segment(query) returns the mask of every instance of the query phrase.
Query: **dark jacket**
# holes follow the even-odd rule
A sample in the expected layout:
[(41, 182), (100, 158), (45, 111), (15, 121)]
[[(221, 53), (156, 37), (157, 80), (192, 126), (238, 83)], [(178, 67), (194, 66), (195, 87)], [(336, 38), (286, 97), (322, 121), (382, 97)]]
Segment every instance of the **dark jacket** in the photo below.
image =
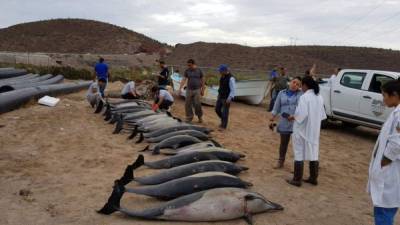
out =
[(229, 97), (230, 91), (230, 87), (229, 83), (232, 76), (230, 73), (223, 76), (221, 76), (219, 83), (219, 88), (218, 93), (219, 93), (218, 97), (222, 99), (227, 99)]

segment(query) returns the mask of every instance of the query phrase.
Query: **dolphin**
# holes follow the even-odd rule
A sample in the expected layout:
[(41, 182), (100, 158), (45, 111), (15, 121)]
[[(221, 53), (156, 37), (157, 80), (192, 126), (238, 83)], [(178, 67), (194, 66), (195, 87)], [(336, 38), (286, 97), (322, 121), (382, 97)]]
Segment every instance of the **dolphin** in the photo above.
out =
[(141, 151), (145, 151), (149, 149), (153, 151), (153, 154), (158, 154), (160, 153), (160, 149), (165, 148), (170, 148), (177, 149), (177, 148), (185, 146), (196, 143), (200, 143), (202, 141), (201, 140), (195, 137), (187, 135), (177, 135), (166, 139), (155, 145), (151, 146), (149, 145), (144, 149)]
[(233, 163), (225, 161), (217, 160), (212, 160), (197, 162), (192, 163), (168, 169), (162, 171), (156, 174), (142, 177), (134, 177), (134, 170), (144, 164), (144, 160), (138, 158), (132, 165), (128, 165), (123, 176), (119, 180), (125, 185), (133, 180), (143, 185), (154, 185), (159, 184), (176, 179), (200, 173), (213, 171), (216, 172), (222, 172), (234, 175), (238, 174), (243, 171), (248, 170), (248, 168), (243, 166), (237, 165)]
[[(195, 162), (210, 160), (219, 160), (231, 162), (235, 162), (240, 159), (246, 157), (243, 154), (229, 150), (214, 150), (210, 151), (192, 151), (179, 154), (163, 159), (156, 161), (148, 162), (144, 162), (145, 166), (155, 169), (165, 169), (174, 167)], [(144, 159), (143, 155), (138, 155), (138, 159), (142, 158), (143, 161)]]
[(225, 187), (231, 187), (246, 188), (253, 185), (250, 182), (246, 182), (235, 176), (226, 173), (220, 172), (205, 172), (179, 178), (155, 185), (151, 185), (141, 186), (130, 188), (126, 188), (126, 192), (149, 196), (164, 200), (168, 200), (176, 198), (185, 195), (197, 192), (214, 188)]
[(209, 136), (206, 134), (202, 132), (194, 130), (188, 129), (190, 130), (184, 130), (167, 133), (167, 134), (152, 138), (150, 138), (146, 139), (147, 142), (152, 143), (157, 143), (169, 138), (179, 135), (186, 135), (190, 136), (195, 137), (203, 141), (205, 141), (209, 139)]
[(112, 193), (104, 207), (98, 213), (109, 215), (116, 211), (120, 212), (131, 217), (152, 220), (184, 221), (191, 222), (213, 222), (230, 220), (244, 218), (249, 225), (253, 225), (252, 215), (267, 212), (282, 211), (283, 207), (276, 203), (269, 201), (261, 194), (244, 189), (238, 188), (216, 188), (183, 196), (161, 204), (152, 208), (145, 209), (141, 211), (132, 211), (120, 206), (120, 201), (125, 191), (124, 185), (120, 185), (116, 182)]

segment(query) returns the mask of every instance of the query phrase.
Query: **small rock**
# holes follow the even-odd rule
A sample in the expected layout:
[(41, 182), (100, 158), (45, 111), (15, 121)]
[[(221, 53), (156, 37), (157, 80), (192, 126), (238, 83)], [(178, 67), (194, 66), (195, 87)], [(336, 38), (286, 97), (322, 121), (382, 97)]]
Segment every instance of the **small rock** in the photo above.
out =
[(32, 192), (30, 190), (26, 189), (22, 189), (19, 191), (19, 195), (22, 196), (27, 196), (32, 195)]
[(64, 131), (64, 128), (60, 128), (61, 131)]
[(69, 104), (64, 105), (67, 107), (68, 107), (72, 106)]
[(35, 200), (35, 198), (31, 195), (33, 194), (30, 190), (26, 189), (22, 189), (19, 191), (19, 195), (22, 196), (23, 199), (28, 202), (34, 202)]

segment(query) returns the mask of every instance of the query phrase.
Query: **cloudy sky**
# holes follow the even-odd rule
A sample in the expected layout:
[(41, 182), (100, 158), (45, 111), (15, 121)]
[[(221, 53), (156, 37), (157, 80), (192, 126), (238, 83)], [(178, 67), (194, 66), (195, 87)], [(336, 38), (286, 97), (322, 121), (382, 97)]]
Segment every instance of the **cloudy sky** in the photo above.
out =
[(0, 29), (19, 23), (54, 18), (81, 18), (99, 20), (128, 28), (169, 44), (184, 43), (190, 43), (198, 41), (235, 43), (253, 46), (286, 45), (340, 45), (367, 46), (389, 48), (400, 50), (400, 0), (264, 0), (134, 0), (98, 0), (94, 1), (82, 0), (0, 0)]

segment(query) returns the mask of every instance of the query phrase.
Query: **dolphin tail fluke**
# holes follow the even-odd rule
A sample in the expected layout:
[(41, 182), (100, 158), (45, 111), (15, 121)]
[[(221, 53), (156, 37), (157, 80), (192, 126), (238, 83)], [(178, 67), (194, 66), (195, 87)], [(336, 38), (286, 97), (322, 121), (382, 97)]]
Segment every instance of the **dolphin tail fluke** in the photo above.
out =
[(107, 203), (103, 206), (103, 208), (97, 211), (98, 213), (106, 215), (109, 215), (120, 209), (120, 201), (125, 191), (125, 189), (123, 185), (119, 183), (121, 181), (117, 180), (116, 179), (113, 189), (113, 191), (111, 195), (108, 199)]
[(110, 105), (106, 100), (105, 106), (106, 110), (104, 111), (103, 116), (106, 116), (109, 111), (110, 113), (111, 109)]
[(217, 147), (222, 147), (222, 145), (216, 141), (212, 139), (209, 140)]
[(116, 123), (115, 131), (114, 129), (113, 134), (117, 134), (120, 133), (123, 128), (123, 121), (122, 120), (118, 120), (117, 125)]
[(144, 156), (140, 154), (135, 162), (131, 165), (133, 169), (134, 170), (144, 165), (145, 164), (144, 157)]
[(129, 139), (133, 139), (135, 136), (136, 138), (136, 136), (138, 132), (135, 130), (133, 130), (132, 133), (128, 138)]
[(105, 103), (101, 100), (99, 101), (98, 102), (96, 109), (94, 113), (98, 114), (99, 113), (102, 111), (104, 104)]
[(140, 134), (139, 140), (136, 141), (136, 143), (140, 143), (143, 142), (144, 138), (142, 131)]
[(121, 184), (122, 185), (124, 186), (130, 183), (134, 178), (134, 170), (132, 165), (128, 165), (122, 177), (119, 179)]
[(139, 155), (136, 161), (130, 165), (127, 166), (123, 175), (119, 180), (119, 184), (120, 184), (124, 186), (128, 184), (133, 180), (134, 180), (134, 170), (144, 165), (144, 157), (143, 155)]

